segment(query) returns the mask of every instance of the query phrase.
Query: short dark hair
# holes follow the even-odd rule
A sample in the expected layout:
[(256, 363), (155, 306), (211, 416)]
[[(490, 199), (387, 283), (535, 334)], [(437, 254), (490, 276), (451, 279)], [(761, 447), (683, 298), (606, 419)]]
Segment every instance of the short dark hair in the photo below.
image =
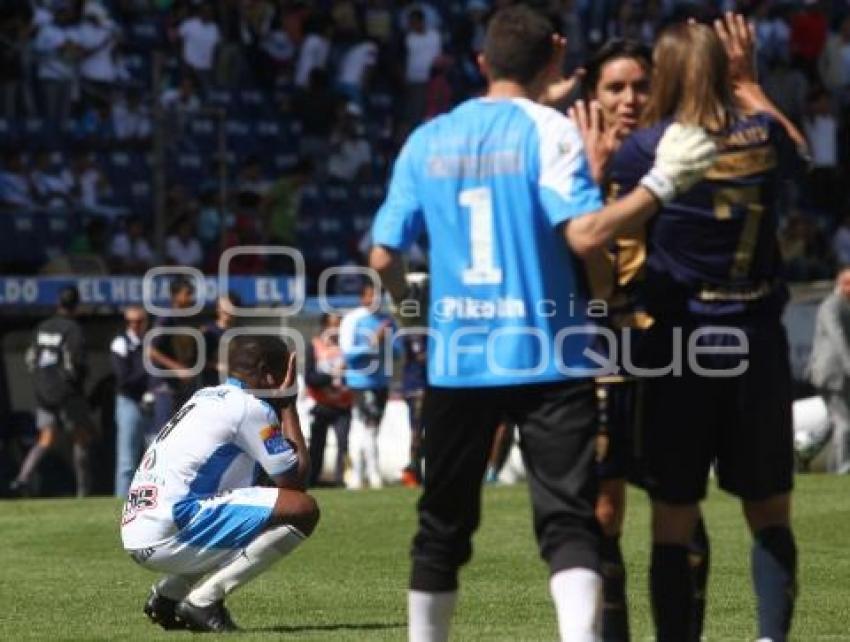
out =
[(193, 291), (194, 291), (194, 286), (192, 281), (188, 278), (179, 274), (171, 280), (169, 286), (169, 292), (171, 297), (173, 297), (179, 293), (187, 289)]
[(282, 338), (272, 335), (238, 335), (229, 341), (228, 352), (228, 373), (238, 378), (257, 377), (269, 373), (282, 378), (288, 365), (290, 351)]
[(551, 22), (541, 13), (524, 5), (514, 5), (498, 11), (493, 15), (488, 25), (482, 54), (486, 60), (493, 80), (512, 80), (524, 85), (529, 83), (546, 67), (553, 53), (552, 37), (555, 31)]
[(58, 307), (69, 312), (73, 312), (79, 304), (80, 300), (80, 295), (76, 286), (70, 285), (62, 288), (59, 293), (58, 300)]
[(585, 65), (585, 74), (582, 80), (582, 92), (586, 99), (595, 92), (601, 75), (602, 68), (610, 61), (624, 58), (637, 60), (644, 67), (648, 70), (652, 67), (652, 53), (649, 47), (638, 41), (630, 39), (611, 39), (599, 48)]

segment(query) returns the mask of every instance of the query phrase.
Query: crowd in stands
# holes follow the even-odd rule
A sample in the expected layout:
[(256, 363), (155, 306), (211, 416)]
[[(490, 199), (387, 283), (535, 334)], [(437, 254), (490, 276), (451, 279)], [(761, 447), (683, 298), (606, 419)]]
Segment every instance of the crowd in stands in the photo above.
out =
[[(67, 255), (95, 255), (92, 265), (110, 273), (140, 273), (153, 264), (172, 263), (214, 270), (221, 250), (242, 243), (272, 243), (299, 247), (313, 270), (362, 261), (359, 248), (382, 196), (392, 160), (411, 128), (481, 90), (484, 85), (476, 64), (488, 14), (510, 0), (4, 0), (0, 24), (0, 257), (5, 271), (32, 273)], [(630, 36), (650, 44), (661, 26), (683, 15), (711, 16), (729, 8), (745, 12), (756, 24), (760, 79), (771, 96), (807, 135), (812, 153), (812, 172), (790, 180), (777, 201), (782, 213), (781, 244), (792, 280), (828, 278), (834, 265), (850, 259), (850, 207), (842, 186), (850, 161), (850, 2), (838, 1), (535, 0), (558, 18), (569, 43), (565, 73), (579, 66), (606, 38)], [(168, 237), (158, 248), (152, 235), (158, 167), (162, 168)], [(233, 269), (248, 272), (271, 267), (260, 258), (248, 257)], [(159, 130), (163, 145), (154, 145)]]

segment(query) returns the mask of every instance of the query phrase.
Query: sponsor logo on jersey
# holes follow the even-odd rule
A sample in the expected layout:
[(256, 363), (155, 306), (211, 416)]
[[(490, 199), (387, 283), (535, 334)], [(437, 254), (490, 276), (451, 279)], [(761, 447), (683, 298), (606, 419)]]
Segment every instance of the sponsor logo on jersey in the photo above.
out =
[(290, 448), (287, 442), (284, 438), (281, 429), (279, 425), (268, 425), (261, 429), (259, 433), (264, 445), (266, 452), (271, 455), (276, 455), (285, 453)]

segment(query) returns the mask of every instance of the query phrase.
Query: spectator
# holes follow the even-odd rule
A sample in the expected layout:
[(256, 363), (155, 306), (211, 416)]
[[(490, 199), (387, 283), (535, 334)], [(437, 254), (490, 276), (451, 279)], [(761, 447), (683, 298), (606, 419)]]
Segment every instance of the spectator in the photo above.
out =
[(45, 454), (56, 445), (60, 430), (64, 429), (70, 432), (73, 440), (73, 466), (76, 479), (76, 491), (78, 498), (88, 495), (91, 489), (91, 473), (89, 465), (89, 446), (95, 428), (86, 399), (84, 386), (87, 370), (85, 342), (82, 328), (75, 318), (80, 298), (77, 288), (71, 286), (61, 289), (55, 315), (39, 324), (35, 331), (32, 344), (27, 352), (27, 363), (33, 375), (33, 386), (37, 402), (36, 415), (39, 438), (27, 454), (10, 489), (14, 495), (29, 494), (32, 477)]
[(213, 18), (213, 12), (212, 5), (208, 2), (201, 5), (196, 16), (191, 17), (182, 22), (177, 30), (182, 43), (182, 59), (184, 64), (206, 91), (212, 86), (213, 78), (213, 69), (217, 48), (221, 38), (219, 29)]
[(349, 489), (361, 489), (366, 476), (371, 488), (381, 488), (383, 484), (379, 466), (378, 433), (388, 399), (389, 379), (386, 366), (388, 338), (394, 332), (395, 324), (390, 316), (378, 311), (381, 302), (376, 299), (374, 284), (368, 282), (361, 287), (360, 305), (345, 315), (340, 325), (339, 341), (346, 363), (345, 384), (354, 394), (350, 439), (350, 451), (352, 467)]
[(424, 21), (424, 25), (427, 30), (431, 30), (439, 32), (441, 28), (441, 17), (439, 11), (431, 4), (427, 2), (410, 2), (410, 0), (402, 0), (398, 4), (403, 5), (399, 12), (399, 24), (403, 29), (407, 26), (413, 13), (418, 11), (422, 14)]
[(109, 248), (109, 225), (103, 218), (95, 216), (89, 219), (86, 223), (82, 232), (74, 236), (71, 241), (68, 248), (69, 254), (76, 255), (94, 255), (99, 258), (108, 256)]
[(752, 19), (756, 32), (758, 70), (760, 74), (765, 74), (778, 63), (788, 63), (790, 59), (790, 29), (783, 16), (783, 9), (774, 9), (772, 0), (759, 0), (756, 5)]
[(146, 141), (152, 136), (152, 121), (150, 111), (146, 104), (141, 99), (139, 91), (128, 91), (113, 102), (111, 107), (112, 127), (118, 141), (133, 143)]
[(19, 116), (28, 96), (26, 95), (24, 54), (31, 31), (32, 10), (25, 3), (18, 3), (18, 9), (10, 11), (11, 7), (4, 7), (5, 12), (0, 21), (0, 116), (6, 119), (13, 119)]
[(203, 248), (205, 256), (220, 245), (222, 238), (222, 224), (223, 218), (220, 210), (219, 195), (216, 189), (210, 187), (202, 190), (200, 196), (200, 210), (198, 215), (197, 236)]
[(333, 22), (326, 18), (314, 17), (306, 28), (308, 34), (301, 45), (295, 69), (295, 84), (299, 87), (306, 87), (312, 70), (317, 68), (326, 70), (331, 47), (331, 40), (333, 33)]
[(37, 68), (36, 75), (39, 81), (41, 112), (42, 117), (51, 127), (61, 127), (70, 118), (71, 100), (75, 77), (75, 70), (71, 60), (77, 49), (69, 33), (69, 24), (72, 19), (72, 10), (70, 4), (60, 5), (54, 16), (46, 10), (38, 10), (35, 21), (37, 28), (32, 46)]
[(365, 26), (365, 32), (367, 36), (382, 44), (387, 44), (391, 37), (393, 29), (393, 21), (392, 12), (390, 8), (390, 0), (368, 0), (365, 12), (364, 22)]
[(330, 13), (335, 26), (335, 30), (338, 40), (346, 41), (357, 37), (360, 30), (360, 25), (357, 8), (352, 0), (332, 0), (332, 5)]
[(134, 217), (127, 221), (125, 229), (116, 233), (113, 237), (110, 246), (110, 255), (113, 271), (126, 274), (142, 274), (156, 264), (156, 258), (149, 242), (145, 234), (145, 227), (143, 222), (140, 218)]
[(835, 98), (835, 104), (842, 108), (850, 105), (850, 14), (843, 19), (837, 32), (829, 35), (824, 49), (820, 57), (818, 66), (821, 78), (827, 90), (831, 92)]
[(810, 381), (826, 400), (833, 429), (833, 453), (828, 467), (831, 471), (840, 474), (850, 473), (850, 267), (844, 266), (838, 272), (835, 289), (820, 305), (817, 314), (811, 354), (807, 372)]
[(816, 90), (809, 96), (809, 112), (803, 123), (805, 135), (808, 142), (812, 160), (812, 168), (807, 178), (812, 204), (816, 207), (834, 215), (841, 192), (838, 184), (837, 123), (832, 111), (830, 96), (825, 90)]
[(363, 107), (364, 90), (368, 81), (369, 73), (376, 63), (378, 58), (378, 46), (373, 40), (362, 40), (348, 48), (341, 60), (337, 82), (337, 91), (348, 99)]
[(267, 193), (262, 205), (267, 223), (267, 229), (270, 242), (276, 245), (291, 247), (298, 247), (296, 231), (297, 227), (297, 218), (303, 189), (308, 183), (312, 174), (312, 163), (306, 159), (302, 159), (286, 172), (286, 174), (272, 184)]
[(111, 191), (106, 177), (87, 152), (77, 151), (72, 158), (67, 174), (71, 185), (72, 194), (79, 205), (88, 210), (97, 211), (101, 209), (101, 199), (109, 195)]
[(70, 177), (65, 172), (60, 172), (53, 162), (52, 156), (50, 152), (42, 150), (36, 153), (34, 161), (34, 166), (30, 174), (30, 184), (37, 202), (42, 206), (53, 209), (69, 207), (72, 203), (72, 183)]
[(217, 386), (222, 383), (222, 373), (227, 373), (227, 364), (222, 363), (219, 349), (222, 337), (226, 331), (232, 328), (235, 323), (235, 309), (242, 306), (241, 298), (235, 293), (231, 292), (216, 299), (216, 306), (215, 319), (212, 323), (204, 324), (201, 329), (205, 347), (206, 362), (201, 375), (201, 387)]
[(311, 426), (309, 448), (310, 458), (313, 465), (310, 472), (309, 486), (317, 485), (322, 471), (327, 432), (329, 427), (333, 427), (337, 443), (337, 454), (334, 469), (334, 483), (338, 486), (343, 485), (345, 462), (348, 455), (348, 436), (351, 418), (352, 393), (344, 384), (345, 359), (339, 345), (339, 330), (341, 319), (337, 314), (325, 313), (321, 319), (320, 331), (307, 346), (305, 360), (305, 381), (308, 393), (315, 403), (311, 413)]
[(809, 83), (805, 75), (797, 65), (792, 65), (787, 58), (779, 58), (776, 63), (767, 73), (763, 84), (765, 92), (768, 96), (784, 114), (796, 124), (801, 125), (807, 108), (806, 98), (809, 93)]
[(331, 139), (331, 151), (328, 159), (327, 170), (330, 177), (343, 182), (351, 182), (359, 178), (368, 179), (371, 173), (371, 148), (364, 136), (364, 126), (361, 119), (363, 113), (356, 104), (350, 102), (345, 108), (340, 118), (339, 124)]
[(4, 156), (3, 166), (0, 172), (0, 206), (7, 208), (32, 208), (35, 204), (33, 189), (21, 153), (14, 150), (7, 150)]
[(143, 406), (144, 398), (148, 390), (148, 375), (144, 364), (142, 342), (148, 326), (147, 312), (140, 306), (129, 306), (124, 313), (125, 327), (113, 340), (110, 346), (110, 354), (116, 381), (115, 420), (117, 429), (116, 444), (115, 496), (126, 497), (136, 467), (144, 449), (145, 435), (150, 433), (149, 425), (150, 419), (147, 411)]
[(259, 157), (255, 156), (249, 156), (243, 163), (236, 180), (237, 186), (237, 191), (240, 195), (245, 194), (253, 195), (255, 198), (256, 207), (264, 197), (268, 190), (269, 184), (264, 176), (262, 166)]
[[(168, 421), (173, 414), (191, 395), (195, 389), (196, 378), (191, 369), (195, 364), (197, 358), (195, 342), (192, 337), (182, 334), (170, 333), (172, 328), (184, 324), (186, 318), (167, 314), (157, 319), (154, 328), (165, 332), (155, 337), (148, 346), (148, 357), (152, 365), (159, 369), (150, 379), (154, 399), (152, 432), (156, 432)], [(179, 276), (172, 279), (169, 288), (171, 309), (177, 311), (185, 310), (194, 304), (195, 289), (191, 281), (184, 277)]]
[(425, 119), (428, 120), (437, 116), (450, 110), (453, 104), (452, 89), (447, 76), (448, 71), (451, 65), (451, 61), (448, 57), (440, 56), (434, 62), (428, 84), (426, 98)]
[(307, 89), (299, 92), (295, 96), (292, 107), (292, 113), (302, 124), (302, 134), (299, 141), (299, 151), (302, 156), (306, 156), (315, 162), (326, 159), (328, 150), (328, 139), (334, 128), (339, 110), (340, 101), (329, 85), (328, 74), (324, 69), (314, 68), (310, 73)]
[(100, 101), (107, 101), (113, 86), (118, 79), (118, 70), (114, 61), (114, 54), (120, 33), (116, 24), (112, 21), (103, 5), (93, 0), (88, 0), (85, 4), (81, 22), (73, 31), (71, 36), (79, 52), (79, 74), (84, 84), (84, 88)]
[(832, 248), (835, 261), (838, 266), (850, 266), (850, 214), (845, 214), (841, 224), (835, 232), (832, 241)]
[(427, 97), (427, 85), (434, 60), (441, 54), (441, 41), (439, 33), (435, 30), (427, 27), (423, 11), (418, 8), (413, 8), (408, 15), (408, 27), (405, 39), (406, 57), (405, 82), (406, 86), (405, 97), (405, 127), (410, 128), (414, 127), (422, 121)]
[(187, 217), (183, 217), (176, 222), (174, 232), (166, 240), (165, 249), (167, 262), (172, 265), (196, 267), (201, 267), (203, 260), (203, 254), (200, 243), (196, 237), (193, 222)]
[(791, 18), (790, 33), (790, 49), (792, 57), (797, 56), (803, 65), (809, 79), (812, 83), (817, 80), (817, 63), (826, 42), (828, 30), (828, 21), (820, 5), (820, 0), (804, 0), (803, 7)]
[(195, 83), (190, 75), (184, 75), (181, 79), (179, 86), (166, 89), (162, 93), (160, 97), (160, 104), (166, 111), (175, 113), (181, 116), (186, 114), (195, 112), (201, 109), (202, 105), (201, 101), (198, 95)]

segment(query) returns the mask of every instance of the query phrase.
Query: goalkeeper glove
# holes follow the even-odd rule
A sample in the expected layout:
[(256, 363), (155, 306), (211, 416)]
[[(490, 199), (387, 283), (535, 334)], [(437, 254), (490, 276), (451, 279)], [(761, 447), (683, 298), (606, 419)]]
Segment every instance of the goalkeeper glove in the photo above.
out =
[(702, 128), (696, 126), (673, 123), (668, 126), (657, 147), (655, 164), (649, 172), (640, 180), (640, 184), (650, 191), (665, 205), (700, 181), (714, 162), (717, 152), (716, 145)]

